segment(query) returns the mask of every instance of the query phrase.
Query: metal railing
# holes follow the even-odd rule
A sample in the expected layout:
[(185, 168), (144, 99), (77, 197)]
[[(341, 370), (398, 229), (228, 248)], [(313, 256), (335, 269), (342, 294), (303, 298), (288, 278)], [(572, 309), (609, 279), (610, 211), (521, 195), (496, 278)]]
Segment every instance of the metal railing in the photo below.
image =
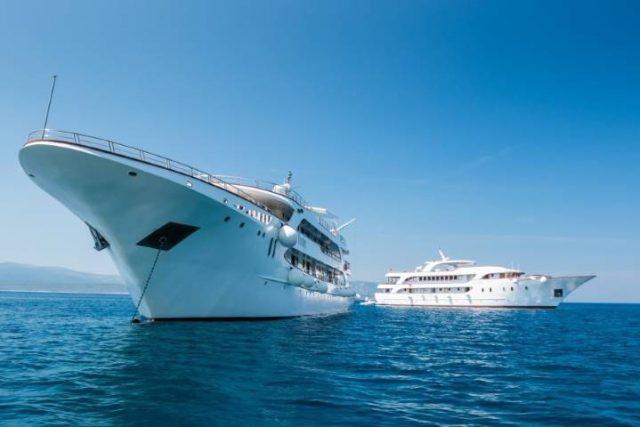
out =
[[(224, 177), (212, 175), (191, 166), (154, 153), (106, 139), (75, 132), (50, 129), (32, 131), (28, 136), (25, 145), (38, 141), (61, 142), (96, 149), (157, 166), (162, 168), (180, 173), (223, 189), (240, 197), (270, 212), (266, 206), (256, 200), (237, 186), (242, 185), (260, 188), (272, 192), (275, 184), (236, 177)], [(302, 207), (306, 207), (306, 201), (297, 193), (292, 191), (287, 194), (276, 193), (288, 198)]]

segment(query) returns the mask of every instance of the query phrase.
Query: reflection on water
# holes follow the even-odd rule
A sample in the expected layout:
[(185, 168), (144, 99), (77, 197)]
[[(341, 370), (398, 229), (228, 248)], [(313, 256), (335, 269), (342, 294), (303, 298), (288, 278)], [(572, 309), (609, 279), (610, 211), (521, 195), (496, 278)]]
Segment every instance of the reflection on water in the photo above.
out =
[(163, 424), (282, 425), (397, 425), (417, 422), (470, 424), (575, 423), (640, 423), (640, 387), (634, 379), (640, 378), (640, 305), (564, 305), (559, 310), (465, 310), (357, 307), (351, 313), (337, 316), (254, 322), (194, 322), (129, 325), (132, 306), (127, 297), (0, 294), (0, 423), (111, 425)]

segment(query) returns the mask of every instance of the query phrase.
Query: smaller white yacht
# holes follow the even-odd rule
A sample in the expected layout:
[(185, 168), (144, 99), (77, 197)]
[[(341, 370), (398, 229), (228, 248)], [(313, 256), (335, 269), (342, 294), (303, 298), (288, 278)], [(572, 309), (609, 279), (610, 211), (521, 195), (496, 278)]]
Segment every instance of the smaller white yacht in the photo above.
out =
[(413, 271), (407, 272), (389, 271), (386, 275), (386, 283), (379, 284), (375, 296), (376, 304), (381, 305), (465, 307), (502, 307), (555, 308), (571, 293), (596, 275), (587, 275), (556, 277), (540, 274), (528, 275), (519, 270), (495, 266), (478, 266), (474, 261), (449, 259), (440, 249), (440, 259), (426, 262)]

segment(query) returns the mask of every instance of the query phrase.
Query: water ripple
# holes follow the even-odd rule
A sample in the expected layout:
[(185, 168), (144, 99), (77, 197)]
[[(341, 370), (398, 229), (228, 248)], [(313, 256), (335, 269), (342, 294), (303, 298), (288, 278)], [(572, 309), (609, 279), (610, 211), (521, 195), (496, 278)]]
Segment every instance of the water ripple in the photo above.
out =
[(347, 315), (262, 322), (218, 322), (162, 323), (138, 326), (128, 325), (132, 307), (127, 297), (13, 294), (0, 294), (0, 424), (5, 425), (266, 425), (515, 425), (640, 425), (640, 305), (596, 305), (566, 304), (555, 310), (463, 310), (357, 307)]

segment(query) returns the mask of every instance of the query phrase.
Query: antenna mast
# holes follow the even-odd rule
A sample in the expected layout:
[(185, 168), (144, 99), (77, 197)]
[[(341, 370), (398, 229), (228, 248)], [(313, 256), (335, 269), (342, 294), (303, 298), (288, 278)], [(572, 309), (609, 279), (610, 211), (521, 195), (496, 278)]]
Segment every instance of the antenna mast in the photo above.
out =
[(53, 96), (56, 83), (57, 75), (52, 76), (53, 80), (50, 95), (48, 104), (45, 117), (42, 133), (42, 138), (44, 138), (47, 125), (48, 121), (49, 114)]

